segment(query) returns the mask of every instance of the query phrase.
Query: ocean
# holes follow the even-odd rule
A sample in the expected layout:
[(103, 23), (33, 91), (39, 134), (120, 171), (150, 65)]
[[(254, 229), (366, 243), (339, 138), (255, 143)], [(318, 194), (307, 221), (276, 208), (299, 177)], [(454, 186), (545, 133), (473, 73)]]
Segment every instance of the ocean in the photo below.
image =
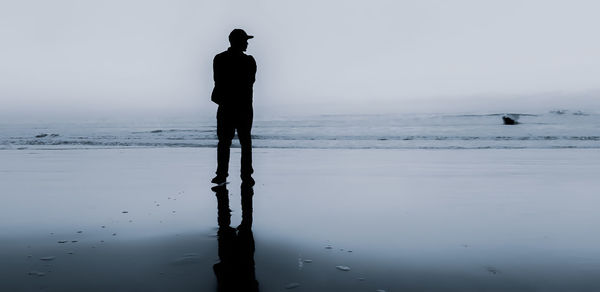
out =
[[(399, 114), (377, 115), (317, 115), (304, 117), (268, 119), (255, 118), (252, 135), (254, 148), (373, 149), (497, 149), (600, 148), (600, 114), (565, 110), (557, 110), (543, 113), (519, 113), (518, 125), (504, 125), (502, 119), (503, 113), (455, 114)], [(156, 147), (217, 147), (216, 119), (204, 117), (190, 120), (145, 120), (116, 121), (110, 120), (70, 123), (64, 122), (0, 123), (0, 150), (13, 149), (74, 149)], [(232, 147), (240, 147), (236, 139)]]

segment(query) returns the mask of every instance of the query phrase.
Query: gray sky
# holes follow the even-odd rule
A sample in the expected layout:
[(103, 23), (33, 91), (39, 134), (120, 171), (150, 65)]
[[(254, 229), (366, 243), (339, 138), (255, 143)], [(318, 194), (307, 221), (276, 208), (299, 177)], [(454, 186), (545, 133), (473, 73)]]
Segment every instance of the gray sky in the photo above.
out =
[(361, 1), (265, 0), (261, 1), (111, 0), (95, 1), (73, 0), (8, 0), (0, 2), (0, 99), (3, 113), (33, 112), (37, 113), (60, 112), (83, 114), (101, 112), (156, 114), (161, 112), (212, 113), (216, 106), (209, 101), (212, 84), (212, 57), (228, 47), (227, 34), (237, 26), (254, 35), (247, 52), (256, 58), (258, 65), (257, 81), (255, 85), (255, 107), (260, 114), (294, 112), (309, 113), (444, 111), (520, 111), (555, 108), (600, 109), (600, 41), (598, 37), (600, 1), (508, 0), (461, 0)]

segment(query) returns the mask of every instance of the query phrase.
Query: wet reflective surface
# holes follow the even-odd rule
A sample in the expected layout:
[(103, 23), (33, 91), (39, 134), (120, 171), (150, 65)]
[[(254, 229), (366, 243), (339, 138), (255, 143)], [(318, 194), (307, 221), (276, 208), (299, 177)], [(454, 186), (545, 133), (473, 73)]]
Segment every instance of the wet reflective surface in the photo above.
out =
[(241, 196), (242, 218), (241, 224), (237, 228), (231, 227), (231, 210), (229, 204), (229, 192), (226, 185), (213, 187), (218, 203), (218, 252), (219, 262), (213, 266), (214, 273), (217, 279), (217, 291), (258, 291), (258, 281), (256, 280), (254, 255), (255, 251), (255, 243), (252, 228), (252, 215), (253, 210), (252, 203), (254, 192), (253, 188), (242, 184), (241, 189)]
[[(597, 175), (600, 171), (600, 156), (597, 150), (457, 150), (433, 151), (359, 150), (288, 150), (258, 149), (255, 154), (257, 173), (253, 196), (248, 196), (234, 176), (224, 197), (211, 190), (210, 178), (214, 171), (214, 149), (132, 149), (128, 150), (18, 151), (0, 151), (0, 188), (3, 200), (0, 215), (0, 259), (0, 291), (217, 291), (218, 279), (232, 279), (250, 288), (256, 280), (261, 291), (285, 291), (287, 287), (296, 291), (403, 291), (600, 291), (600, 236), (595, 231), (600, 220)], [(239, 160), (234, 159), (231, 168), (239, 170)]]

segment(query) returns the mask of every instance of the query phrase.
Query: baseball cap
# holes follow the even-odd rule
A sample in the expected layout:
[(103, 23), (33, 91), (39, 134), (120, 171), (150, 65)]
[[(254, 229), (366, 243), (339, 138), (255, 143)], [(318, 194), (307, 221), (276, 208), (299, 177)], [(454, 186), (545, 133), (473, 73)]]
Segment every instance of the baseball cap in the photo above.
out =
[(255, 36), (248, 35), (244, 30), (240, 29), (234, 29), (229, 35), (229, 41), (242, 40), (246, 40), (251, 39)]

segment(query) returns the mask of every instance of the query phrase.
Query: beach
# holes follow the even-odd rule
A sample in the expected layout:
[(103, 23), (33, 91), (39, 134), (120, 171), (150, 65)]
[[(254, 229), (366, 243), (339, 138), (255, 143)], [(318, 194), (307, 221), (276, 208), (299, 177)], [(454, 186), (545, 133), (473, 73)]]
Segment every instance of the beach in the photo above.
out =
[[(515, 292), (600, 292), (600, 81), (600, 39), (595, 36), (600, 25), (600, 1), (274, 1), (32, 1), (2, 1), (0, 12), (0, 101), (0, 292)], [(240, 177), (241, 151), (244, 155), (244, 184)]]
[[(258, 148), (254, 150), (255, 185), (252, 205), (255, 276), (261, 291), (600, 291), (600, 235), (596, 232), (600, 187), (600, 153), (598, 149), (289, 149)], [(216, 291), (217, 279), (212, 266), (219, 262), (217, 198), (210, 182), (216, 163), (215, 148), (111, 148), (59, 150), (28, 149), (0, 151), (0, 190), (3, 199), (0, 216), (1, 291)], [(228, 194), (232, 228), (240, 224), (242, 211), (239, 171), (239, 149), (233, 149)]]

